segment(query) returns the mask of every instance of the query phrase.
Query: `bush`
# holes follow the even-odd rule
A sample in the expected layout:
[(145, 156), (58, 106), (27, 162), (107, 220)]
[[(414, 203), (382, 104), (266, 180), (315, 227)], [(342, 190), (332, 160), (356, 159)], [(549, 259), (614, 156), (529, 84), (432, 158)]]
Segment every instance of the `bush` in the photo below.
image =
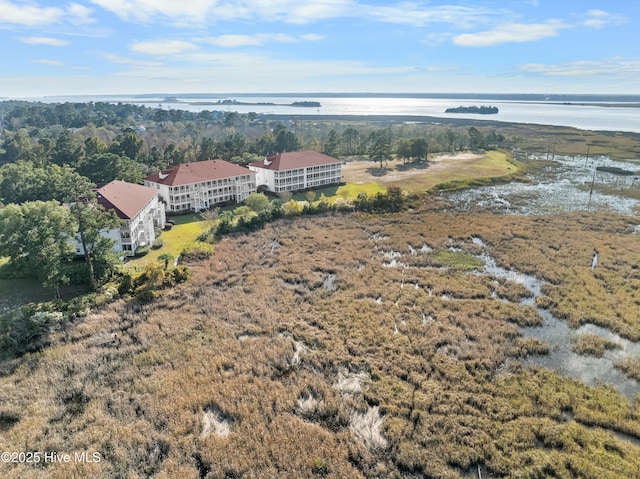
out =
[(121, 296), (127, 294), (131, 292), (133, 288), (133, 281), (131, 276), (129, 273), (125, 273), (122, 278), (118, 287), (118, 292)]
[(10, 348), (14, 350), (15, 353), (20, 354), (37, 351), (43, 347), (50, 332), (60, 327), (67, 318), (62, 312), (38, 310), (32, 306), (26, 306), (7, 319), (3, 325), (5, 341)]
[(163, 238), (157, 236), (153, 243), (152, 248), (153, 249), (160, 249), (163, 245)]
[(176, 284), (185, 283), (191, 275), (191, 271), (185, 266), (179, 266), (170, 271)]
[(151, 301), (155, 299), (155, 295), (154, 291), (147, 286), (143, 286), (138, 288), (137, 288), (134, 294), (134, 298), (139, 302), (146, 303)]
[(180, 254), (181, 258), (188, 261), (202, 260), (207, 259), (213, 254), (213, 247), (207, 243), (197, 242), (192, 242), (185, 245), (185, 246)]
[(147, 246), (141, 246), (135, 249), (135, 256), (138, 257), (142, 257), (146, 255), (150, 252), (150, 248)]

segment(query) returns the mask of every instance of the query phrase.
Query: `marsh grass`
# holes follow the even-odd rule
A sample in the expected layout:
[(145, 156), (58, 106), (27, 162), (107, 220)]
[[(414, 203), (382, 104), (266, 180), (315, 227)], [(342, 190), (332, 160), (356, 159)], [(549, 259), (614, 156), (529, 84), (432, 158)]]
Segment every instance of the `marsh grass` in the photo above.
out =
[(572, 351), (578, 354), (598, 357), (602, 357), (607, 350), (611, 350), (620, 349), (621, 346), (615, 342), (599, 336), (595, 334), (575, 334), (572, 338)]
[[(613, 430), (640, 438), (640, 401), (630, 401), (608, 386), (590, 387), (547, 370), (522, 368), (518, 360), (528, 354), (543, 354), (545, 344), (522, 338), (518, 325), (539, 322), (534, 306), (520, 306), (516, 301), (527, 296), (521, 285), (466, 270), (436, 268), (429, 254), (454, 247), (463, 254), (476, 255), (484, 247), (500, 266), (538, 275), (549, 283), (543, 290), (545, 305), (574, 324), (594, 320), (632, 336), (640, 332), (636, 287), (638, 255), (630, 219), (610, 214), (568, 214), (556, 217), (518, 217), (443, 213), (427, 198), (419, 209), (395, 215), (332, 215), (280, 220), (251, 235), (223, 237), (209, 260), (191, 264), (192, 277), (149, 303), (119, 300), (52, 334), (49, 348), (0, 364), (0, 450), (11, 450), (19, 445), (32, 450), (96, 450), (105, 458), (101, 463), (43, 466), (0, 464), (0, 475), (6, 479), (52, 477), (160, 477), (255, 478), (272, 477), (387, 478), (408, 477), (461, 478), (479, 465), (488, 477), (539, 477), (632, 478), (640, 469), (640, 447), (612, 435)], [(395, 251), (404, 267), (385, 267), (383, 251)], [(596, 246), (602, 258), (594, 272), (590, 271), (590, 255)], [(482, 237), (483, 247), (471, 240)]]
[(624, 372), (627, 376), (636, 380), (640, 382), (640, 356), (634, 356), (626, 359), (615, 364), (615, 367), (619, 369)]
[(454, 251), (438, 251), (431, 254), (430, 255), (435, 261), (444, 267), (449, 268), (467, 270), (481, 270), (484, 266), (484, 262), (479, 258), (469, 253)]

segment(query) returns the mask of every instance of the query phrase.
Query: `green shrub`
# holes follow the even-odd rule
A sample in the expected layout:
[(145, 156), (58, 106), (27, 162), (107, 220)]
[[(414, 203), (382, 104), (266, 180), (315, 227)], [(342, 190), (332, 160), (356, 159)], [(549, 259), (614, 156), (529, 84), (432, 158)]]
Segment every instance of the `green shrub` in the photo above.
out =
[(141, 257), (146, 255), (150, 252), (150, 248), (147, 246), (141, 246), (137, 248), (136, 247), (135, 256), (137, 257)]
[(213, 247), (209, 244), (196, 241), (187, 244), (183, 249), (180, 254), (181, 258), (188, 261), (201, 260), (209, 258), (213, 253)]
[(170, 271), (176, 284), (183, 283), (187, 281), (191, 274), (190, 270), (185, 266), (179, 266)]
[(131, 276), (129, 273), (125, 273), (122, 278), (118, 287), (118, 292), (120, 295), (124, 295), (129, 293), (132, 291), (133, 287), (133, 281)]
[(32, 305), (24, 307), (20, 310), (4, 320), (2, 331), (6, 345), (18, 354), (36, 351), (42, 348), (46, 343), (49, 333), (60, 327), (66, 321), (67, 317), (61, 311), (55, 311), (39, 310)]
[(155, 298), (155, 294), (153, 290), (149, 287), (145, 285), (140, 287), (135, 290), (134, 294), (134, 298), (138, 301), (144, 303), (150, 302)]
[(158, 249), (162, 247), (163, 245), (163, 238), (157, 236), (153, 243), (152, 248), (153, 249)]

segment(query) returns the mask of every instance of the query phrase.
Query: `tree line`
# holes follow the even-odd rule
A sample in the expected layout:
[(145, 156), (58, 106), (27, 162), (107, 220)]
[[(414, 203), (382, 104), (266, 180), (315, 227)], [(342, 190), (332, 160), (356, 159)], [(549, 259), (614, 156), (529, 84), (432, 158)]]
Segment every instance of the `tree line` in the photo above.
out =
[[(83, 244), (86, 271), (83, 275), (92, 288), (115, 264), (110, 245), (98, 232), (118, 225), (118, 219), (97, 205), (93, 188), (116, 179), (137, 183), (145, 176), (179, 163), (217, 158), (245, 165), (269, 154), (304, 149), (314, 149), (335, 157), (363, 157), (379, 163), (380, 167), (395, 157), (408, 161), (427, 161), (429, 155), (438, 152), (499, 147), (505, 138), (494, 130), (483, 133), (473, 127), (468, 130), (433, 128), (422, 125), (400, 125), (380, 126), (362, 123), (357, 124), (302, 121), (267, 121), (254, 114), (241, 115), (235, 112), (190, 112), (124, 104), (96, 103), (68, 103), (52, 104), (10, 101), (0, 103), (0, 207), (0, 248), (14, 267), (38, 277), (44, 285), (55, 288), (72, 280), (75, 251), (68, 239), (77, 236)], [(55, 209), (63, 203), (70, 207)]]

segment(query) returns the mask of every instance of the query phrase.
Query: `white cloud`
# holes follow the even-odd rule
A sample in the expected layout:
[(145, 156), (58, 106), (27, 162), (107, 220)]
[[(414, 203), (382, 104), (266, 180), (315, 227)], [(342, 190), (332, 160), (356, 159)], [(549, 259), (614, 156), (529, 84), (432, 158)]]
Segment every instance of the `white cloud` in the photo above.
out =
[(266, 56), (241, 53), (211, 53), (199, 51), (185, 55), (187, 64), (184, 68), (169, 69), (164, 66), (154, 66), (132, 65), (129, 69), (118, 72), (115, 76), (131, 78), (131, 84), (143, 83), (150, 86), (161, 80), (173, 84), (173, 91), (179, 91), (182, 85), (187, 90), (194, 88), (203, 88), (212, 91), (232, 91), (239, 88), (248, 91), (264, 91), (269, 84), (277, 89), (296, 89), (303, 85), (315, 84), (331, 79), (352, 76), (370, 81), (372, 77), (411, 73), (416, 69), (412, 67), (380, 66), (358, 61), (314, 61), (284, 60)]
[(46, 65), (55, 66), (60, 66), (64, 65), (64, 63), (56, 60), (44, 59), (38, 59), (36, 60), (32, 60), (33, 63), (37, 63)]
[(24, 43), (31, 45), (43, 45), (54, 46), (59, 47), (68, 45), (69, 43), (68, 41), (47, 37), (27, 37), (19, 39)]
[(532, 73), (546, 76), (567, 77), (604, 76), (608, 78), (618, 76), (627, 76), (640, 74), (640, 59), (625, 59), (616, 57), (607, 59), (594, 61), (578, 61), (559, 64), (524, 64), (520, 66), (520, 70), (527, 73)]
[(623, 16), (609, 13), (601, 10), (596, 9), (592, 9), (587, 12), (584, 16), (585, 18), (582, 24), (588, 27), (599, 29), (609, 25), (620, 25), (626, 23), (627, 19)]
[(130, 45), (130, 49), (135, 52), (144, 54), (162, 56), (182, 54), (186, 52), (196, 50), (198, 47), (192, 43), (178, 40), (157, 40), (153, 41), (145, 41), (135, 42)]
[(270, 42), (277, 43), (294, 43), (302, 41), (317, 41), (323, 39), (322, 35), (310, 34), (302, 35), (298, 37), (285, 34), (254, 34), (252, 35), (223, 35), (215, 37), (204, 38), (202, 41), (216, 46), (225, 47), (260, 46)]
[(219, 20), (231, 20), (257, 18), (269, 21), (280, 20), (292, 23), (307, 23), (325, 18), (330, 18), (344, 14), (353, 3), (352, 0), (309, 0), (303, 3), (296, 0), (183, 0), (179, 1), (171, 0), (89, 0), (94, 4), (99, 6), (113, 13), (124, 20), (145, 22), (164, 21), (198, 24)]
[(71, 24), (76, 25), (90, 24), (95, 23), (95, 19), (91, 17), (92, 10), (80, 4), (73, 3), (68, 6), (67, 11), (69, 17), (68, 20)]
[(423, 26), (435, 23), (442, 23), (451, 25), (461, 28), (468, 28), (486, 23), (489, 17), (498, 14), (506, 14), (506, 11), (476, 7), (468, 7), (452, 5), (447, 5), (428, 7), (424, 7), (419, 4), (406, 2), (387, 6), (374, 6), (362, 5), (360, 15), (374, 19), (378, 21), (388, 23), (407, 24), (417, 26)]
[(16, 3), (6, 0), (0, 0), (0, 24), (8, 24), (28, 26), (37, 26), (53, 24), (61, 21), (64, 16), (64, 11), (56, 7), (46, 7), (42, 8), (31, 4)]
[(325, 39), (326, 37), (322, 35), (314, 34), (304, 34), (300, 36), (301, 39), (307, 41), (320, 41)]
[(506, 10), (452, 5), (431, 6), (422, 2), (402, 2), (386, 5), (378, 5), (376, 1), (369, 3), (361, 3), (356, 0), (307, 0), (303, 2), (298, 0), (183, 0), (179, 1), (171, 0), (90, 0), (93, 4), (97, 5), (127, 21), (150, 23), (158, 21), (171, 23), (173, 25), (196, 24), (201, 25), (219, 21), (242, 20), (279, 21), (296, 24), (307, 24), (333, 18), (366, 18), (381, 22), (422, 26), (434, 23), (443, 23), (466, 28), (486, 23), (489, 16), (509, 14)]
[(104, 59), (112, 63), (126, 65), (154, 66), (159, 66), (164, 65), (160, 62), (154, 61), (142, 61), (117, 55), (110, 53), (106, 53), (101, 55)]
[(540, 39), (557, 36), (560, 29), (570, 28), (564, 22), (557, 20), (550, 20), (544, 23), (526, 24), (516, 23), (499, 25), (492, 30), (458, 35), (453, 38), (454, 44), (467, 47), (484, 47), (497, 45), (507, 43), (521, 43), (542, 40)]
[(69, 4), (66, 8), (56, 7), (40, 7), (33, 3), (15, 2), (8, 0), (0, 0), (0, 24), (6, 24), (32, 27), (56, 24), (66, 22), (76, 25), (91, 23), (94, 21), (91, 17), (91, 10), (79, 4), (73, 3)]

